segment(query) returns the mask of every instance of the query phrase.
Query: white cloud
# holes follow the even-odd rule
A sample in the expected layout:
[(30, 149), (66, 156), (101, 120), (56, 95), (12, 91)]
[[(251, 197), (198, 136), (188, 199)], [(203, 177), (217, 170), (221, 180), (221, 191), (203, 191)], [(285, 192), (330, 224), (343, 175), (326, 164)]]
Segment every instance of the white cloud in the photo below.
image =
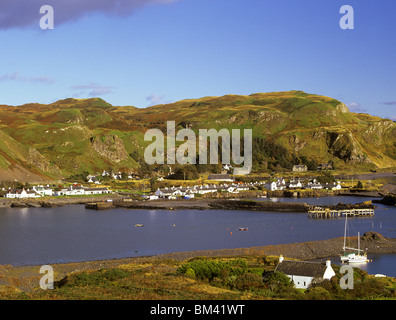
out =
[(347, 103), (346, 105), (351, 112), (359, 113), (360, 112), (367, 112), (367, 109), (366, 109), (359, 104), (360, 103), (354, 102), (350, 102), (352, 103)]
[(28, 77), (20, 75), (18, 71), (13, 73), (0, 75), (0, 82), (13, 81), (36, 83), (49, 84), (55, 82), (55, 81), (56, 80), (49, 76), (42, 76)]
[(76, 90), (80, 90), (74, 94), (73, 97), (77, 97), (85, 95), (87, 95), (91, 97), (96, 97), (111, 93), (113, 92), (114, 87), (101, 85), (97, 83), (93, 82), (89, 82), (89, 83), (77, 85), (72, 86), (71, 89)]

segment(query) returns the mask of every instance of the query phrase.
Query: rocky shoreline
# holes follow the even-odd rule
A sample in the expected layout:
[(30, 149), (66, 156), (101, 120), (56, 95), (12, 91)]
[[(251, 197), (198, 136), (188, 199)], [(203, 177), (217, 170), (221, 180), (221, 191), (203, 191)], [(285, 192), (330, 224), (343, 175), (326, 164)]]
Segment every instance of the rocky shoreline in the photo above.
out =
[(114, 207), (122, 207), (130, 209), (163, 210), (185, 210), (189, 209), (202, 210), (218, 210), (222, 209), (227, 210), (245, 210), (260, 211), (299, 212), (308, 212), (309, 206), (305, 203), (274, 202), (270, 201), (259, 201), (239, 199), (196, 199), (184, 200), (162, 200), (142, 201), (128, 202), (124, 201), (118, 202), (114, 202)]
[[(153, 257), (157, 259), (168, 259), (183, 260), (199, 256), (211, 256), (209, 257), (226, 256), (255, 255), (273, 255), (277, 256), (282, 255), (286, 257), (301, 260), (311, 260), (337, 256), (341, 253), (341, 249), (343, 245), (344, 237), (326, 240), (312, 241), (299, 243), (270, 245), (245, 248), (208, 250), (163, 254)], [(368, 232), (361, 236), (360, 247), (366, 249), (369, 254), (396, 254), (396, 238), (387, 238), (375, 232)], [(357, 241), (357, 237), (349, 237), (348, 241)]]
[(396, 206), (396, 195), (386, 195), (385, 197), (380, 200), (373, 200), (374, 203), (378, 203), (391, 206)]
[[(302, 202), (283, 202), (263, 201), (251, 199), (220, 199), (214, 198), (184, 199), (166, 200), (168, 199), (138, 201), (116, 195), (106, 195), (98, 197), (86, 197), (38, 199), (4, 199), (0, 200), (0, 207), (21, 208), (51, 208), (72, 205), (84, 205), (88, 209), (95, 209), (100, 210), (116, 208), (151, 210), (239, 210), (260, 211), (283, 212), (295, 212), (306, 213), (315, 206)], [(320, 206), (336, 210), (359, 208), (376, 208), (371, 204), (371, 200), (366, 202), (345, 205), (341, 203), (335, 206)]]
[(91, 196), (81, 197), (76, 197), (43, 198), (20, 199), (4, 198), (0, 198), (0, 208), (49, 208), (65, 206), (69, 205), (84, 204), (94, 201), (105, 201), (109, 199), (114, 201), (120, 199), (120, 196), (116, 195), (105, 195), (101, 196), (95, 196), (93, 199)]
[[(112, 194), (93, 197), (89, 196), (60, 197), (19, 199), (5, 198), (0, 198), (0, 208), (50, 208), (70, 205), (105, 202), (112, 199), (113, 206), (106, 206), (106, 208), (115, 207), (121, 207), (135, 209), (164, 209), (162, 210), (193, 209), (203, 210), (208, 209), (238, 209), (268, 211), (284, 211), (307, 212), (309, 206), (305, 203), (281, 203), (266, 201), (259, 201), (251, 200), (261, 196), (257, 194), (247, 193), (231, 197), (221, 197), (211, 198), (205, 197), (186, 200), (182, 199), (172, 200), (152, 200), (148, 201), (136, 200), (132, 201), (130, 197), (124, 195)], [(379, 198), (378, 200), (373, 200), (373, 202), (394, 205), (395, 196), (390, 195), (384, 196), (374, 192), (357, 193), (351, 192), (333, 193), (329, 194), (327, 193), (313, 192), (302, 197), (289, 194), (291, 192), (275, 191), (273, 192), (268, 192), (267, 197), (288, 198), (309, 198), (329, 196), (347, 196)], [(391, 199), (392, 203), (388, 200)]]

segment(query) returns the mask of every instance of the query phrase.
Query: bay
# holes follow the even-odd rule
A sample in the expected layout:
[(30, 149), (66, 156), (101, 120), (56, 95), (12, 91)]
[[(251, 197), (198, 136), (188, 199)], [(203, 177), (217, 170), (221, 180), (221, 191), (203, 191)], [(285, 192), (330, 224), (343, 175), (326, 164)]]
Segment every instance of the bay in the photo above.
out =
[[(36, 265), (85, 261), (154, 255), (164, 253), (198, 250), (249, 247), (329, 239), (343, 236), (344, 219), (310, 219), (303, 213), (258, 212), (238, 210), (182, 210), (178, 211), (156, 210), (134, 210), (119, 208), (101, 211), (89, 210), (80, 205), (53, 208), (0, 208), (0, 264), (23, 265)], [(350, 231), (362, 234), (369, 231), (375, 231), (387, 237), (396, 237), (396, 208), (379, 205), (374, 216), (370, 217), (350, 219), (354, 228)], [(302, 202), (318, 205), (362, 202), (370, 199), (354, 197), (324, 197), (326, 198), (274, 199), (260, 199), (264, 201), (279, 201)], [(385, 273), (384, 266), (390, 264), (396, 269), (396, 254), (375, 259), (379, 261), (388, 260), (373, 273)], [(248, 227), (248, 231), (238, 231), (239, 227)], [(143, 224), (145, 227), (135, 227), (135, 224)]]

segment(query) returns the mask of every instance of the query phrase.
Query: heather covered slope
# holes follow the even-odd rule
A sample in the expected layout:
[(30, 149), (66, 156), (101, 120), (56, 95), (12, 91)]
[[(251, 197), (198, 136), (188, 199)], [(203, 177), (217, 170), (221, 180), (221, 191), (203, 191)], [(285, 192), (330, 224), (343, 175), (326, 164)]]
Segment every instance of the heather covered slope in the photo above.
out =
[(113, 106), (101, 99), (64, 99), (48, 105), (30, 104), (19, 106), (0, 106), (0, 171), (8, 174), (0, 176), (2, 180), (10, 180), (13, 176), (22, 182), (21, 176), (27, 177), (27, 171), (32, 175), (24, 180), (55, 179), (85, 172), (93, 173), (111, 169), (128, 171), (137, 168), (145, 147), (149, 142), (144, 142), (144, 132), (151, 128), (159, 128), (165, 133), (167, 120), (176, 121), (177, 129), (190, 128), (197, 133), (201, 128), (253, 129), (253, 155), (254, 169), (262, 171), (285, 168), (290, 169), (293, 164), (304, 163), (313, 168), (323, 162), (331, 162), (338, 168), (360, 168), (367, 169), (396, 167), (396, 125), (393, 121), (364, 114), (351, 113), (343, 103), (332, 98), (296, 91), (287, 92), (258, 93), (246, 96), (232, 95), (183, 100), (168, 104), (144, 108), (137, 108), (130, 106)]

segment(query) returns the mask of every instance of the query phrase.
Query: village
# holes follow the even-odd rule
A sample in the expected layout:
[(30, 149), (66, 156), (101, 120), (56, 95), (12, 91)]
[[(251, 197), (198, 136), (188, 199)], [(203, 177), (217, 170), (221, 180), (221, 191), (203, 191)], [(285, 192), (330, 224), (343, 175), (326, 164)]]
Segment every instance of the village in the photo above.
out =
[(317, 190), (323, 189), (332, 190), (342, 190), (341, 182), (337, 182), (322, 184), (315, 179), (310, 180), (305, 184), (302, 183), (301, 179), (290, 179), (288, 183), (284, 178), (279, 178), (273, 181), (266, 182), (264, 181), (260, 181), (243, 183), (232, 180), (228, 174), (219, 174), (217, 175), (213, 174), (209, 175), (208, 180), (219, 182), (218, 184), (212, 183), (213, 184), (196, 185), (189, 187), (166, 187), (162, 189), (158, 189), (152, 194), (144, 196), (146, 199), (153, 200), (162, 198), (171, 199), (175, 199), (178, 197), (183, 197), (187, 199), (193, 198), (197, 195), (202, 195), (212, 193), (222, 192), (226, 193), (237, 194), (241, 191), (254, 190), (282, 191), (285, 190), (308, 189)]
[(4, 195), (5, 198), (38, 198), (48, 196), (81, 196), (111, 194), (109, 193), (113, 192), (106, 187), (98, 187), (96, 188), (86, 187), (79, 185), (72, 185), (66, 188), (62, 188), (59, 190), (54, 190), (59, 188), (52, 187), (48, 185), (37, 185), (32, 187), (28, 189), (14, 189), (2, 190), (7, 192)]
[[(278, 191), (303, 189), (318, 190), (324, 189), (329, 190), (342, 190), (341, 182), (321, 183), (314, 178), (312, 179), (291, 178), (287, 181), (282, 177), (265, 181), (243, 182), (235, 180), (231, 174), (210, 174), (202, 184), (197, 184), (190, 186), (166, 186), (147, 193), (143, 191), (140, 195), (142, 200), (170, 199), (179, 199), (177, 198), (190, 199), (199, 196), (216, 193), (237, 194), (242, 191), (253, 190)], [(79, 183), (73, 183), (66, 187), (64, 186), (60, 187), (55, 185), (36, 185), (26, 188), (3, 188), (2, 192), (5, 198), (13, 198), (15, 199), (22, 198), (58, 197), (67, 196), (87, 196), (113, 194), (117, 194), (119, 190), (106, 187), (92, 187), (92, 184), (97, 185), (102, 184), (93, 176), (90, 175), (85, 179), (89, 186), (84, 186)], [(113, 177), (114, 180), (120, 179), (121, 174)], [(158, 181), (164, 181), (163, 178)]]

